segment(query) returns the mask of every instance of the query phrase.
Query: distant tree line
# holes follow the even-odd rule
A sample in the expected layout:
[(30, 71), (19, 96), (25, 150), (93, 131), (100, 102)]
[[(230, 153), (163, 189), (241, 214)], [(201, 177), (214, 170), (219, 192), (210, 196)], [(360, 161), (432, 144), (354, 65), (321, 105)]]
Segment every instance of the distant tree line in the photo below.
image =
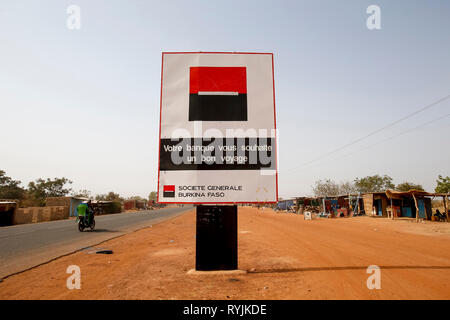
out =
[(148, 200), (139, 196), (134, 196), (126, 198), (112, 191), (106, 194), (99, 194), (94, 197), (90, 191), (86, 190), (73, 191), (70, 187), (72, 181), (64, 177), (60, 178), (46, 179), (39, 178), (34, 181), (29, 182), (26, 187), (22, 187), (22, 182), (7, 176), (5, 171), (0, 170), (0, 199), (11, 199), (20, 200), (21, 206), (25, 207), (38, 206), (45, 206), (45, 199), (51, 197), (57, 197), (72, 196), (105, 201), (122, 202), (125, 200), (139, 200), (143, 201), (152, 200), (156, 200), (156, 191), (151, 192)]
[[(372, 176), (368, 176), (361, 178), (356, 177), (352, 182), (345, 182), (337, 183), (330, 179), (320, 180), (316, 181), (313, 187), (313, 191), (316, 196), (333, 196), (358, 193), (359, 192), (383, 192), (388, 189), (400, 191), (418, 190), (425, 191), (422, 185), (406, 181), (396, 185), (393, 183), (393, 179), (390, 176), (377, 174)], [(444, 177), (440, 175), (436, 181), (436, 185), (435, 192), (440, 193), (450, 193), (450, 177)]]
[[(22, 187), (22, 182), (7, 176), (5, 171), (0, 170), (0, 199), (15, 199), (21, 201), (21, 206), (27, 207), (32, 206), (44, 206), (46, 198), (52, 197), (73, 196), (105, 201), (122, 202), (125, 200), (152, 201), (157, 201), (157, 195), (156, 191), (150, 192), (148, 199), (138, 196), (134, 196), (126, 198), (117, 193), (111, 191), (105, 194), (99, 194), (94, 197), (89, 190), (81, 190), (74, 192), (70, 187), (72, 181), (64, 177), (60, 178), (37, 179), (28, 183), (27, 187)], [(313, 187), (313, 191), (316, 196), (333, 196), (349, 194), (353, 194), (359, 192), (382, 192), (388, 189), (400, 191), (419, 190), (424, 191), (423, 185), (405, 181), (397, 185), (393, 184), (393, 179), (387, 175), (377, 175), (368, 176), (361, 178), (356, 177), (351, 183), (350, 181), (338, 183), (330, 179), (320, 180), (316, 181)], [(436, 186), (434, 191), (438, 193), (450, 193), (450, 177), (439, 175), (436, 181)]]
[(42, 178), (37, 179), (28, 183), (27, 187), (22, 187), (21, 181), (12, 179), (13, 178), (7, 176), (5, 171), (0, 170), (0, 199), (13, 199), (20, 200), (23, 206), (45, 206), (45, 199), (49, 197), (59, 197), (68, 195), (71, 191), (71, 189), (67, 187), (73, 182), (66, 178), (42, 179)]

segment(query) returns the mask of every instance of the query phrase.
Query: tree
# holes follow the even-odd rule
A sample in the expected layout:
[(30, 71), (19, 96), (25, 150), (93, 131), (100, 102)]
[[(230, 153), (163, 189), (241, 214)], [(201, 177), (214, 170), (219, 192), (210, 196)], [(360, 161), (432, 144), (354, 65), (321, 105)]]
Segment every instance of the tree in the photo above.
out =
[(150, 191), (149, 197), (149, 201), (156, 201), (157, 199), (157, 193), (156, 191), (152, 191), (151, 193)]
[(315, 195), (320, 197), (323, 196), (331, 196), (346, 195), (351, 194), (356, 192), (356, 189), (353, 183), (349, 182), (342, 182), (339, 184), (330, 179), (326, 179), (324, 180), (319, 180), (315, 182), (315, 186), (313, 187), (313, 191)]
[(70, 194), (74, 197), (89, 198), (91, 198), (91, 192), (89, 190), (83, 189), (84, 190), (80, 190), (77, 192), (72, 192), (72, 194)]
[(115, 193), (111, 191), (107, 194), (100, 194), (95, 197), (96, 200), (108, 201), (112, 201), (121, 202), (124, 200), (118, 193)]
[(45, 180), (41, 178), (29, 183), (27, 192), (28, 192), (30, 198), (34, 199), (40, 206), (45, 206), (45, 199), (49, 197), (62, 197), (67, 195), (71, 192), (71, 188), (65, 188), (65, 186), (73, 183), (69, 179), (62, 177), (64, 178), (56, 178), (52, 179), (48, 178)]
[(335, 196), (339, 194), (339, 185), (332, 180), (328, 179), (324, 179), (326, 180), (319, 180), (315, 182), (315, 186), (313, 187), (313, 191), (316, 196)]
[(139, 196), (132, 196), (130, 197), (126, 200), (130, 200), (143, 201), (147, 201), (146, 199)]
[(357, 192), (357, 190), (354, 184), (355, 183), (349, 182), (344, 182), (339, 185), (339, 194), (344, 195), (353, 194)]
[(25, 191), (21, 186), (20, 188), (21, 181), (15, 180), (7, 176), (6, 177), (6, 172), (2, 170), (0, 170), (0, 199), (15, 199), (20, 200), (24, 199), (25, 195)]
[(441, 175), (439, 175), (437, 180), (436, 181), (437, 184), (435, 190), (436, 193), (449, 193), (450, 191), (450, 177), (448, 176), (444, 177)]
[(416, 184), (409, 182), (404, 182), (400, 184), (399, 183), (396, 187), (396, 190), (400, 191), (404, 191), (415, 190), (425, 191), (421, 184)]
[(367, 176), (363, 178), (355, 178), (354, 181), (356, 189), (361, 192), (382, 192), (388, 189), (393, 189), (396, 187), (392, 182), (393, 179), (387, 175), (381, 176), (377, 174), (373, 176)]

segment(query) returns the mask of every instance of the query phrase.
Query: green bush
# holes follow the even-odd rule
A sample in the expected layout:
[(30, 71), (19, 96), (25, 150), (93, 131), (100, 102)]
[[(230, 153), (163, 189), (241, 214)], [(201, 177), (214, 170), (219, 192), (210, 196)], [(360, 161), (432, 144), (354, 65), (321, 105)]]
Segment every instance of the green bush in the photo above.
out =
[(109, 203), (105, 205), (103, 209), (103, 213), (106, 214), (120, 213), (121, 211), (121, 203), (116, 201)]

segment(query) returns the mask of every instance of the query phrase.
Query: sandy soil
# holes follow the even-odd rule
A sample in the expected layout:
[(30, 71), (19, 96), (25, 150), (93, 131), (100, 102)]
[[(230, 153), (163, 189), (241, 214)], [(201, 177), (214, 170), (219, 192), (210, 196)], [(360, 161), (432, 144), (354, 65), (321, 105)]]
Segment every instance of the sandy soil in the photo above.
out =
[[(186, 272), (195, 266), (195, 211), (171, 220), (101, 244), (99, 248), (113, 249), (114, 255), (102, 255), (86, 250), (61, 258), (36, 268), (3, 280), (0, 284), (0, 299), (450, 299), (450, 224), (433, 222), (417, 223), (407, 220), (392, 221), (384, 218), (359, 217), (351, 218), (304, 220), (302, 216), (292, 214), (276, 213), (270, 210), (259, 211), (254, 208), (239, 208), (239, 267), (250, 272), (244, 275), (187, 275)], [(66, 286), (66, 267), (74, 264), (80, 266), (82, 279), (81, 290), (68, 290)], [(366, 285), (367, 277), (366, 268), (370, 265), (378, 265), (381, 269), (381, 290), (369, 290)]]

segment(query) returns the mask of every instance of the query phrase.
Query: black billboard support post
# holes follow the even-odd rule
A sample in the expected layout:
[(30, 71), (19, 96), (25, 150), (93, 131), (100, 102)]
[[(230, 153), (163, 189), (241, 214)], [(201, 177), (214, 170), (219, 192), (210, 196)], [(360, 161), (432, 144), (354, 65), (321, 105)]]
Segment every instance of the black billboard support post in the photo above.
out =
[(237, 237), (237, 205), (198, 205), (196, 208), (196, 264), (195, 271), (237, 270), (238, 266)]

